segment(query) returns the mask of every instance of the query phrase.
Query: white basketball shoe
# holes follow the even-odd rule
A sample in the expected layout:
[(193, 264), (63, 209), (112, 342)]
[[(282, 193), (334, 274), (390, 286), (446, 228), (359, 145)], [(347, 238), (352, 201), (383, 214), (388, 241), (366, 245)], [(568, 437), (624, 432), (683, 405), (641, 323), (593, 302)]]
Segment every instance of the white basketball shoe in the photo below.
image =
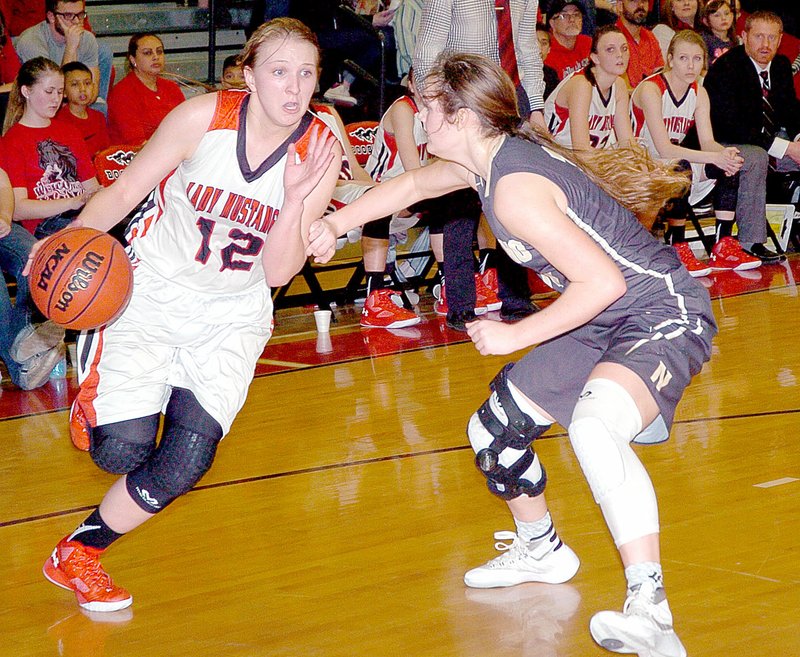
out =
[(619, 653), (637, 654), (641, 657), (686, 657), (687, 652), (674, 631), (672, 615), (663, 588), (658, 587), (652, 582), (646, 582), (634, 591), (630, 591), (621, 613), (613, 611), (601, 611), (594, 615), (590, 622), (590, 631), (594, 640), (605, 649)]
[[(505, 587), (527, 582), (539, 582), (553, 584), (563, 583), (571, 579), (578, 570), (580, 563), (577, 555), (552, 532), (550, 539), (543, 541), (534, 547), (510, 531), (501, 531), (494, 534), (496, 549), (504, 553), (483, 565), (468, 571), (464, 577), (465, 585), (474, 588), (484, 588)], [(502, 542), (511, 540), (510, 544)]]

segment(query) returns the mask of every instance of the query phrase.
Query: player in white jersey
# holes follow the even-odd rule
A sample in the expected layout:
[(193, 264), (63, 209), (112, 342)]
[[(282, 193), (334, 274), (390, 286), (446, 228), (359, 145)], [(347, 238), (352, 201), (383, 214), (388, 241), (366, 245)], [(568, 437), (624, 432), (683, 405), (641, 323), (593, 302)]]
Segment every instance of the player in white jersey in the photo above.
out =
[(629, 98), (627, 86), (622, 76), (627, 69), (629, 58), (628, 43), (621, 31), (613, 24), (598, 29), (593, 37), (590, 57), (591, 63), (585, 68), (566, 77), (547, 98), (544, 109), (547, 126), (556, 142), (569, 148), (581, 149), (610, 147), (617, 143), (628, 143), (632, 134), (628, 108)]
[[(317, 82), (319, 54), (315, 35), (296, 19), (277, 19), (261, 26), (246, 44), (242, 59), (248, 92), (230, 90), (193, 98), (172, 111), (116, 183), (93, 197), (77, 219), (83, 225), (106, 230), (123, 218), (151, 190), (155, 190), (128, 229), (135, 284), (129, 306), (115, 323), (81, 336), (79, 372), (80, 389), (74, 420), (85, 425), (91, 457), (104, 470), (123, 475), (111, 487), (98, 508), (74, 531), (59, 542), (43, 568), (50, 582), (74, 592), (81, 607), (91, 611), (116, 611), (132, 604), (131, 594), (113, 583), (99, 562), (99, 555), (119, 537), (137, 527), (193, 487), (211, 466), (218, 446), (244, 401), (257, 361), (273, 329), (270, 287), (287, 283), (304, 264), (306, 227), (325, 210), (341, 166), (341, 149), (327, 127), (307, 110)], [(165, 424), (159, 444), (155, 446), (161, 414)]]
[[(761, 260), (746, 253), (731, 235), (737, 204), (738, 176), (761, 175), (766, 164), (766, 155), (750, 147), (723, 146), (714, 139), (710, 118), (710, 101), (707, 93), (699, 82), (707, 57), (707, 50), (701, 37), (690, 29), (676, 33), (671, 42), (663, 71), (645, 79), (635, 89), (631, 98), (631, 110), (634, 136), (656, 157), (672, 160), (683, 160), (692, 170), (692, 190), (687, 198), (675, 200), (666, 216), (669, 223), (667, 238), (676, 249), (682, 262), (694, 277), (705, 276), (713, 270), (743, 270), (760, 266)], [(685, 239), (685, 224), (689, 209), (686, 204), (696, 204), (713, 190), (714, 207), (717, 219), (716, 242), (709, 263), (698, 261)], [(686, 148), (681, 145), (692, 127), (696, 129), (700, 149)], [(740, 221), (763, 221), (763, 217), (740, 217)]]

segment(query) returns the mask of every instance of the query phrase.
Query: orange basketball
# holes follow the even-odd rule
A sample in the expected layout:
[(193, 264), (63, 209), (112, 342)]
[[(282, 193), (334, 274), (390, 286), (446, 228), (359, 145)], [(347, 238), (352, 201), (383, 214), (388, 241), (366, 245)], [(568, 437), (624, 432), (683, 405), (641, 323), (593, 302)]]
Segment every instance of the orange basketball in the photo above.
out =
[(133, 288), (133, 271), (127, 255), (122, 245), (108, 234), (91, 228), (67, 228), (44, 240), (36, 254), (29, 275), (29, 285), (32, 298), (44, 315), (63, 327), (76, 330), (92, 329), (107, 324), (117, 317), (127, 306)]

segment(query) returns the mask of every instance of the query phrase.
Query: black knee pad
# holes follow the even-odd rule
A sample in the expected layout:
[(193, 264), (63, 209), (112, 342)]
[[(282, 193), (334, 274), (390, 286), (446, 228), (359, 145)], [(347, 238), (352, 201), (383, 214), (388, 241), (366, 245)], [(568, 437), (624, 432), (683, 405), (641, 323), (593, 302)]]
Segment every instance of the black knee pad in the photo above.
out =
[(164, 430), (160, 444), (150, 458), (127, 477), (127, 491), (141, 508), (150, 513), (157, 513), (180, 496), (192, 489), (212, 465), (219, 442), (223, 435), (222, 427), (200, 405), (189, 390), (174, 389), (165, 416)]
[(148, 459), (155, 449), (159, 418), (158, 414), (99, 426), (90, 429), (90, 454), (93, 460), (101, 469), (114, 474), (124, 474), (133, 471)]

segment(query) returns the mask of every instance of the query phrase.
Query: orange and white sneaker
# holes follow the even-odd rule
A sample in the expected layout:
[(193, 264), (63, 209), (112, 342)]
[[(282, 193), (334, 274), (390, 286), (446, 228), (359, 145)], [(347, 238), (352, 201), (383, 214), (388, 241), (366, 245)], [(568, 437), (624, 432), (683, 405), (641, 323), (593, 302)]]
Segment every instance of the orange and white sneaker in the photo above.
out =
[[(488, 309), (485, 304), (487, 300), (485, 295), (488, 294), (489, 290), (484, 291), (484, 297), (482, 298), (479, 286), (480, 277), (477, 273), (475, 276), (476, 284), (476, 306), (473, 312), (477, 315), (487, 314)], [(434, 312), (438, 315), (443, 316), (447, 316), (449, 312), (446, 295), (446, 284), (442, 283), (439, 296), (434, 304)]]
[(104, 570), (98, 558), (102, 551), (64, 538), (57, 545), (43, 567), (43, 574), (51, 582), (60, 587), (74, 592), (80, 607), (88, 611), (99, 612), (112, 612), (129, 607), (134, 602), (128, 591), (115, 585), (108, 574)]
[(498, 285), (496, 269), (489, 269), (482, 275), (475, 273), (476, 297), (476, 306), (479, 308), (485, 308), (489, 311), (500, 310), (502, 303), (498, 295)]
[(719, 240), (712, 250), (710, 261), (712, 270), (717, 271), (742, 271), (757, 268), (761, 266), (762, 262), (758, 257), (752, 256), (745, 252), (735, 238), (727, 236)]
[(73, 444), (78, 450), (85, 451), (89, 451), (90, 445), (89, 425), (82, 408), (76, 399), (71, 406), (69, 420), (69, 428), (70, 438)]
[(422, 320), (419, 316), (397, 304), (393, 299), (398, 294), (391, 289), (385, 288), (372, 291), (367, 298), (361, 313), (360, 325), (365, 328), (401, 328), (416, 325)]
[(710, 265), (699, 260), (694, 254), (688, 242), (680, 242), (672, 245), (676, 252), (681, 262), (692, 277), (702, 277), (707, 276), (711, 273), (712, 269)]

